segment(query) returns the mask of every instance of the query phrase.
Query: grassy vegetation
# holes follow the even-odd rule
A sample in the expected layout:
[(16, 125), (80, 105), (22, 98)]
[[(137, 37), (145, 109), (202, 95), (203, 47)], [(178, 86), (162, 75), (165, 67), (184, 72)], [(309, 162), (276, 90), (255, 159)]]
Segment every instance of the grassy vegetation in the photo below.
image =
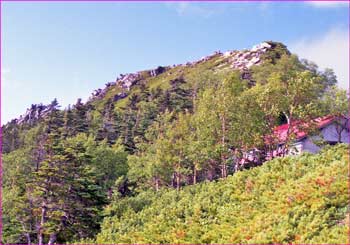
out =
[[(148, 72), (142, 71), (141, 74), (141, 79), (139, 83), (147, 84), (146, 85), (148, 89), (154, 89), (159, 88), (166, 91), (170, 86), (169, 81), (173, 80), (177, 78), (182, 77), (186, 80), (191, 80), (191, 77), (195, 74), (199, 74), (208, 72), (208, 70), (213, 71), (215, 70), (222, 71), (230, 66), (226, 59), (220, 56), (215, 56), (210, 59), (206, 61), (199, 63), (194, 66), (189, 65), (187, 66), (183, 65), (179, 65), (171, 68), (166, 71), (165, 72), (154, 77), (149, 76)], [(122, 92), (122, 89), (116, 86), (112, 86), (107, 92), (105, 96), (101, 99), (97, 100), (92, 103), (97, 110), (102, 110), (106, 102), (114, 97), (118, 93)], [(128, 98), (131, 95), (139, 93), (139, 89), (135, 85), (129, 93), (128, 97), (117, 101), (115, 104), (115, 108), (124, 108), (127, 104)]]
[[(263, 163), (274, 144), (265, 145), (267, 136), (271, 135), (271, 130), (285, 119), (307, 121), (316, 116), (347, 114), (348, 98), (345, 91), (337, 89), (335, 75), (330, 70), (325, 74), (317, 70), (313, 64), (304, 63), (290, 53), (283, 44), (273, 43), (274, 48), (261, 56), (262, 64), (243, 72), (232, 69), (232, 57), (216, 54), (198, 62), (156, 69), (160, 74), (152, 77), (149, 69), (139, 72), (134, 85), (127, 91), (115, 84), (110, 84), (97, 92), (93, 99), (84, 105), (80, 99), (71, 107), (61, 111), (56, 99), (47, 106), (33, 104), (22, 121), (14, 120), (3, 127), (4, 186), (3, 229), (2, 243), (17, 244), (72, 243), (169, 243), (346, 243), (348, 209), (347, 190), (347, 150), (345, 144), (330, 148), (317, 155), (305, 154), (299, 157), (282, 158)], [(244, 165), (240, 164), (246, 150), (258, 148), (261, 153), (257, 162)], [(291, 133), (287, 144), (294, 142)], [(242, 171), (253, 166), (261, 166)]]
[(116, 199), (106, 210), (106, 216), (102, 225), (102, 229), (95, 242), (100, 243), (333, 243), (347, 243), (347, 207), (348, 203), (347, 176), (348, 148), (344, 145), (339, 145), (332, 148), (325, 149), (322, 153), (315, 155), (307, 154), (297, 157), (278, 158), (266, 163), (262, 166), (239, 172), (225, 179), (209, 183), (203, 183), (183, 188), (180, 192), (173, 190), (164, 190), (160, 192), (144, 192), (137, 196), (120, 200)]

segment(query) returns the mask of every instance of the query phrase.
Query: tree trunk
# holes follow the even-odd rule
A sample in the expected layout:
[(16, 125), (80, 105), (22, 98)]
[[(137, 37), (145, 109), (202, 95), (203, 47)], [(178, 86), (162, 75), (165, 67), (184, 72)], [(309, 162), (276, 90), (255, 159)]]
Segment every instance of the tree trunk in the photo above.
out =
[(197, 171), (196, 167), (194, 167), (193, 174), (193, 184), (195, 185), (197, 182)]
[(46, 216), (47, 210), (46, 204), (47, 203), (43, 202), (41, 210), (41, 214), (40, 225), (39, 223), (37, 230), (38, 228), (38, 243), (39, 245), (43, 245), (43, 228), (45, 224), (46, 220)]
[(25, 236), (27, 240), (27, 244), (30, 245), (31, 244), (31, 240), (30, 235), (29, 233), (25, 233), (24, 236)]
[(156, 191), (159, 191), (159, 179), (160, 178), (156, 177), (155, 182)]
[(171, 182), (172, 188), (174, 188), (175, 190), (176, 186), (176, 172), (174, 172), (172, 176), (172, 178)]
[(221, 159), (222, 168), (221, 170), (222, 174), (222, 178), (226, 178), (226, 169), (225, 156), (223, 152), (225, 150), (226, 130), (226, 121), (225, 116), (222, 116), (222, 143), (221, 141), (222, 146)]
[(222, 178), (226, 178), (227, 176), (227, 168), (226, 161), (224, 153), (221, 153), (221, 174)]
[(56, 233), (52, 233), (51, 235), (50, 233), (50, 238), (48, 244), (49, 245), (55, 244), (53, 243), (56, 241), (56, 237), (57, 237)]
[(341, 143), (342, 135), (343, 130), (346, 129), (346, 124), (344, 125), (343, 126), (341, 122), (336, 122), (336, 127), (335, 125), (338, 139), (338, 143)]
[(139, 125), (140, 119), (140, 114), (141, 112), (139, 108), (137, 112), (136, 120), (135, 124), (132, 130), (132, 138), (136, 137), (135, 136), (135, 132), (137, 129)]
[(207, 178), (206, 176), (207, 180), (212, 181), (216, 175), (216, 166), (218, 166), (218, 165), (217, 161), (216, 161), (212, 159), (209, 160), (210, 164), (209, 168), (206, 172)]
[[(24, 234), (23, 234), (27, 241), (27, 244), (29, 245), (31, 244), (31, 240), (30, 235), (28, 232), (24, 232)], [(19, 218), (17, 219), (20, 221), (23, 231), (26, 231), (27, 230), (25, 226), (25, 222)]]
[(339, 133), (338, 131), (338, 143), (341, 143), (342, 133), (342, 129)]
[(177, 188), (176, 186), (178, 192), (180, 189), (180, 185), (181, 177), (179, 173), (176, 173), (176, 184)]
[(288, 117), (287, 113), (283, 113), (285, 116), (287, 120), (287, 124), (288, 126), (286, 136), (285, 143), (282, 147), (282, 156), (284, 157), (288, 152), (289, 143), (290, 137), (291, 131), (290, 133), (291, 129), (292, 125), (291, 126), (292, 120), (292, 116), (291, 112), (289, 116)]

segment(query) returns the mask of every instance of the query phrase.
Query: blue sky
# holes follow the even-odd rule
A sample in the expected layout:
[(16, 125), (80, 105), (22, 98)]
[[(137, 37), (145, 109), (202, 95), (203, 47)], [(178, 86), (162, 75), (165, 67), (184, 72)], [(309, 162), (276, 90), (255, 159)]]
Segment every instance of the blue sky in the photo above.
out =
[(198, 59), (217, 50), (221, 51), (248, 48), (265, 40), (273, 40), (285, 43), (291, 51), (302, 57), (315, 61), (321, 68), (329, 67), (334, 69), (339, 79), (340, 87), (348, 88), (349, 22), (349, 9), (347, 3), (324, 2), (278, 3), (243, 3), (157, 2), (139, 3), (103, 2), (77, 2), (73, 3), (53, 2), (2, 2), (2, 69), (1, 73), (2, 91), (2, 124), (24, 113), (32, 103), (48, 103), (55, 97), (63, 107), (74, 103), (79, 97), (86, 100), (94, 89), (101, 88), (108, 82), (113, 81), (121, 73), (133, 72), (158, 66), (177, 64)]

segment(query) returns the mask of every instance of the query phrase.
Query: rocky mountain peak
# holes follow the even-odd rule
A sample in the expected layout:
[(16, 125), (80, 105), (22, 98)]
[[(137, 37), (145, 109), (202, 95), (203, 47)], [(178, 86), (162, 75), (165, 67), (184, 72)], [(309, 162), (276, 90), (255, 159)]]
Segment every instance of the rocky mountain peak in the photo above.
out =
[(50, 105), (44, 105), (40, 103), (41, 104), (32, 104), (31, 107), (26, 110), (26, 112), (17, 119), (15, 119), (16, 123), (21, 124), (28, 124), (32, 125), (40, 119), (44, 117), (50, 113), (52, 109)]
[[(172, 66), (172, 67), (183, 66), (194, 66), (201, 63), (208, 61), (216, 57), (222, 57), (226, 59), (232, 69), (237, 69), (241, 71), (247, 70), (254, 65), (259, 65), (262, 61), (262, 55), (274, 48), (273, 42), (263, 42), (254, 46), (250, 50), (234, 51), (234, 50), (223, 53), (220, 51), (215, 51), (212, 55), (205, 56), (198, 60), (193, 62), (188, 62), (185, 64), (181, 64)], [(135, 85), (142, 77), (142, 71), (134, 73), (121, 74), (116, 80), (115, 84), (124, 90), (122, 91), (129, 91), (133, 85)], [(159, 66), (155, 69), (145, 71), (152, 77), (154, 77), (165, 72), (171, 68)]]
[(268, 50), (272, 49), (272, 45), (267, 42), (263, 42), (259, 44), (254, 46), (249, 50), (237, 51), (228, 51), (224, 53), (225, 58), (229, 58), (229, 62), (231, 63), (231, 68), (241, 70), (246, 70), (250, 68), (254, 65), (259, 65), (262, 61), (262, 55), (266, 53)]
[[(194, 68), (198, 65), (215, 60), (216, 65), (215, 69), (220, 69), (223, 67), (241, 71), (242, 75), (245, 79), (250, 77), (250, 67), (262, 64), (264, 60), (264, 55), (275, 49), (279, 49), (277, 53), (281, 51), (287, 53), (289, 52), (283, 44), (270, 41), (266, 41), (251, 47), (253, 48), (239, 51), (235, 50), (230, 50), (225, 52), (217, 51), (196, 61), (170, 66), (159, 66), (153, 69), (141, 71), (133, 73), (120, 74), (115, 81), (106, 83), (104, 88), (95, 89), (88, 100), (90, 102), (104, 98), (109, 91), (116, 86), (118, 92), (112, 96), (113, 101), (117, 101), (126, 97), (133, 86), (142, 81), (147, 81), (164, 73), (168, 72), (167, 74), (171, 75), (173, 71), (171, 70), (177, 67), (190, 68)], [(34, 104), (22, 115), (17, 119), (13, 120), (17, 123), (27, 123), (32, 124), (41, 118), (45, 117), (51, 110), (49, 105), (38, 104)]]

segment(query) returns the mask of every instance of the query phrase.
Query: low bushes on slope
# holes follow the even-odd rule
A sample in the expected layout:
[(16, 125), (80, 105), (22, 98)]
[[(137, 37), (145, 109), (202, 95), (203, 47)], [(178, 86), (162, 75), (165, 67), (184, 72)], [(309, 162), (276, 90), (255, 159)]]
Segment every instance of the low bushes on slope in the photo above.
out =
[(112, 203), (106, 210), (107, 215), (102, 225), (102, 229), (95, 242), (100, 243), (347, 243), (347, 226), (346, 217), (348, 200), (347, 179), (348, 150), (345, 144), (326, 149), (317, 155), (305, 154), (298, 157), (290, 157), (275, 159), (259, 167), (237, 173), (225, 179), (209, 183), (203, 183), (193, 186), (189, 186), (178, 192), (174, 190), (164, 190), (158, 193), (146, 192), (134, 197)]

